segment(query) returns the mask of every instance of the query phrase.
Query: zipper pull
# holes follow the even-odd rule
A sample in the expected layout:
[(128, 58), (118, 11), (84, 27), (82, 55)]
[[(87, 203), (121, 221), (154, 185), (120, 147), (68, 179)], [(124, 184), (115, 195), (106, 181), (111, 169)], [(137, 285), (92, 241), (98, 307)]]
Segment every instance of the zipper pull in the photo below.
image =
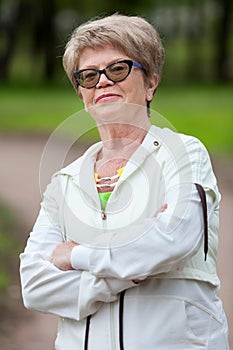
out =
[(101, 216), (102, 220), (106, 220), (107, 218), (107, 216), (104, 210), (102, 208), (101, 212)]

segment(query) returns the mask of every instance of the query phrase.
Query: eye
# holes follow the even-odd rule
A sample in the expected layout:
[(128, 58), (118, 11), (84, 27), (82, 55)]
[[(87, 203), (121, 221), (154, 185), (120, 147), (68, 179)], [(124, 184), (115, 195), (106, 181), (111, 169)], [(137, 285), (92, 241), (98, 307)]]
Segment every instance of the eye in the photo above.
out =
[(109, 67), (108, 66), (108, 70), (110, 74), (114, 74), (114, 76), (121, 76), (127, 73), (128, 73), (128, 68), (129, 68), (127, 64), (125, 63), (116, 63), (114, 64)]
[(106, 72), (108, 77), (113, 81), (118, 82), (123, 80), (128, 76), (129, 72), (129, 67), (127, 63), (123, 62), (118, 62), (116, 63), (115, 63), (106, 68)]
[(96, 79), (97, 75), (97, 72), (94, 70), (88, 70), (83, 72), (82, 71), (81, 77), (80, 77), (82, 81), (84, 81), (88, 82)]

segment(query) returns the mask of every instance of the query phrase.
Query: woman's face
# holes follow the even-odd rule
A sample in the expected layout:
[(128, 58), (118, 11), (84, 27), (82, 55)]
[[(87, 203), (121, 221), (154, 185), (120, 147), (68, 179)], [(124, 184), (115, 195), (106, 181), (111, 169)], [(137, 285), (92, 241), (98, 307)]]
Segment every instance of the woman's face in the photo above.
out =
[[(132, 67), (131, 72), (125, 80), (116, 83), (111, 81), (103, 74), (100, 77), (98, 84), (94, 87), (89, 89), (81, 87), (79, 87), (79, 94), (83, 101), (86, 110), (90, 110), (90, 108), (100, 106), (104, 104), (108, 104), (113, 102), (117, 102), (145, 106), (147, 101), (152, 99), (154, 91), (158, 83), (156, 75), (147, 86), (145, 83), (143, 70), (137, 67)], [(132, 59), (117, 49), (110, 46), (103, 48), (97, 48), (93, 49), (89, 48), (84, 49), (80, 57), (78, 69), (94, 68), (103, 69), (110, 64), (119, 60)]]

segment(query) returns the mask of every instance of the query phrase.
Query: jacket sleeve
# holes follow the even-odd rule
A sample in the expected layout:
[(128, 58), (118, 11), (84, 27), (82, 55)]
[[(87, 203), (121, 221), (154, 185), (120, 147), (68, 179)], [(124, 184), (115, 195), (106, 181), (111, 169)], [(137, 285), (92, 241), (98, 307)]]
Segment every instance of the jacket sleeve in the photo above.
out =
[[(77, 246), (72, 250), (71, 261), (73, 267), (86, 270), (99, 277), (113, 277), (119, 279), (144, 279), (149, 276), (176, 270), (182, 269), (187, 259), (196, 253), (200, 246), (203, 235), (203, 228), (202, 205), (197, 190), (193, 185), (190, 198), (190, 193), (185, 196), (185, 185), (180, 188), (173, 188), (167, 193), (166, 202), (168, 206), (167, 210), (159, 215), (157, 218), (145, 220), (141, 225), (134, 226), (120, 232), (102, 236), (90, 246)], [(209, 204), (212, 198), (207, 196)], [(179, 198), (181, 190), (183, 199)]]
[(27, 242), (26, 248), (20, 256), (20, 273), (21, 279), (23, 300), (26, 307), (32, 309), (47, 313), (51, 313), (62, 317), (66, 317), (78, 320), (83, 318), (90, 314), (95, 313), (100, 307), (103, 302), (112, 302), (118, 298), (117, 294), (123, 290), (136, 285), (131, 281), (118, 280), (113, 278), (99, 278), (86, 271), (75, 270), (67, 271), (62, 271), (56, 268), (49, 260), (52, 252), (57, 245), (63, 242), (63, 236), (59, 221), (57, 202), (55, 196), (57, 192), (56, 177), (46, 190), (38, 218)]
[(144, 279), (151, 275), (156, 275), (176, 270), (182, 270), (187, 260), (193, 256), (198, 250), (202, 242), (203, 236), (203, 217), (202, 206), (200, 198), (194, 183), (198, 183), (202, 185), (206, 193), (209, 219), (218, 206), (219, 198), (214, 176), (212, 170), (207, 152), (202, 144), (197, 140), (193, 138), (188, 140), (187, 151), (187, 161), (184, 161), (181, 153), (177, 152), (179, 160), (175, 163), (179, 165), (179, 179), (185, 179), (179, 183), (175, 183), (175, 167), (171, 167), (169, 161), (164, 161), (166, 167), (170, 167), (167, 173), (167, 191), (165, 197), (165, 201), (168, 206), (167, 210), (161, 213), (155, 218), (146, 219), (141, 224), (123, 229), (119, 232), (115, 232), (103, 235), (91, 245), (81, 246), (75, 247), (72, 252), (71, 259), (73, 267), (86, 270), (99, 277), (113, 277), (119, 279)]

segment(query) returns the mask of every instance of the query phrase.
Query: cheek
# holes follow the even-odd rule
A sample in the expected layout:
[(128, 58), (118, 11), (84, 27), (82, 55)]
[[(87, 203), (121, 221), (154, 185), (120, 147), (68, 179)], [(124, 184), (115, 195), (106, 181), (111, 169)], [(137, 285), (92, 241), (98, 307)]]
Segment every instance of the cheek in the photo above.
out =
[(92, 102), (93, 98), (93, 94), (88, 90), (84, 92), (82, 91), (80, 91), (79, 95), (84, 104), (85, 107), (90, 106), (90, 105)]
[(142, 77), (136, 77), (136, 79), (133, 79), (131, 82), (130, 86), (127, 87), (129, 88), (124, 91), (128, 91), (128, 95), (132, 101), (134, 99), (136, 103), (145, 104), (146, 99), (146, 95), (147, 93), (145, 83)]
[(143, 104), (145, 103), (146, 99), (146, 91), (144, 87), (143, 89), (143, 87), (136, 84), (135, 85), (134, 87), (131, 91), (130, 95), (132, 100), (133, 100), (138, 103)]

